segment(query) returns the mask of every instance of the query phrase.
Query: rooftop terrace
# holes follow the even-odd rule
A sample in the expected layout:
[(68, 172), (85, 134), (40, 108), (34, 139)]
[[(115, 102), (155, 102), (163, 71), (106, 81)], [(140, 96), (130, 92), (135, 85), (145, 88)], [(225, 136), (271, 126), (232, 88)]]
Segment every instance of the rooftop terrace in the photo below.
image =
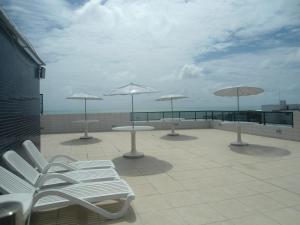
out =
[[(298, 225), (300, 221), (300, 142), (270, 138), (244, 134), (243, 139), (252, 145), (240, 148), (231, 148), (228, 144), (236, 138), (236, 133), (213, 129), (192, 129), (188, 130), (179, 130), (180, 137), (171, 137), (165, 136), (168, 131), (160, 130), (141, 132), (137, 132), (137, 148), (146, 154), (144, 158), (132, 160), (123, 158), (122, 154), (130, 150), (130, 138), (128, 132), (104, 132), (90, 133), (96, 138), (91, 140), (78, 140), (81, 133), (63, 134), (51, 134), (42, 136), (42, 151), (44, 155), (49, 156), (60, 153), (67, 154), (78, 159), (112, 159), (121, 177), (129, 183), (135, 192), (136, 197), (129, 212), (124, 218), (117, 220), (104, 220), (95, 214), (77, 206), (73, 206), (52, 211), (33, 214), (32, 223), (48, 225), (73, 224), (113, 224), (120, 225), (128, 224), (151, 225), (194, 225), (198, 224), (225, 225)], [(118, 207), (117, 203), (107, 205), (108, 208)]]

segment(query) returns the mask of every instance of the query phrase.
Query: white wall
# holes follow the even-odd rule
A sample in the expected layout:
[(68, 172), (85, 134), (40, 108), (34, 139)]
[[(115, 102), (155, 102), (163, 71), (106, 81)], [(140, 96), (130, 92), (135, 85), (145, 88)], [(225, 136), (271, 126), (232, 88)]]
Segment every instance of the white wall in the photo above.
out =
[[(273, 125), (265, 125), (254, 123), (247, 123), (241, 122), (242, 132), (252, 134), (263, 136), (279, 138), (285, 139), (292, 140), (300, 141), (300, 112), (294, 112), (293, 117), (294, 115), (294, 126), (292, 127)], [(211, 122), (211, 126), (212, 128), (224, 130), (229, 131), (236, 131), (236, 124), (231, 122), (224, 122), (216, 120), (212, 121)]]
[[(59, 115), (42, 115), (41, 120), (42, 134), (57, 133), (65, 133), (82, 132), (84, 128), (82, 124), (74, 123), (74, 121), (83, 120), (84, 116), (83, 114), (63, 114)], [(89, 124), (89, 132), (107, 131), (111, 131), (112, 127), (119, 126), (130, 125), (130, 113), (99, 113), (95, 114), (88, 114), (88, 120), (100, 120), (96, 123)], [(182, 122), (175, 128), (182, 129), (210, 128), (210, 121), (201, 120), (197, 121), (191, 120)], [(155, 127), (155, 129), (170, 129), (170, 125), (165, 123), (157, 122), (136, 122), (136, 124), (143, 125), (147, 125)]]
[[(255, 123), (241, 123), (242, 127), (242, 132), (252, 134), (263, 136), (279, 138), (300, 141), (300, 112), (294, 112), (294, 127), (270, 125), (263, 125)], [(62, 133), (83, 132), (83, 126), (72, 121), (81, 120), (84, 118), (84, 114), (65, 114), (63, 115), (42, 115), (41, 120), (42, 134), (57, 133)], [(88, 119), (93, 120), (99, 120), (99, 122), (89, 125), (89, 131), (93, 132), (104, 131), (111, 131), (112, 127), (119, 126), (130, 125), (130, 113), (98, 113), (96, 114), (88, 114)], [(216, 120), (196, 120), (198, 121), (191, 120), (187, 120), (180, 123), (175, 129), (204, 129), (211, 128), (229, 131), (235, 131), (235, 123), (229, 122), (224, 122)], [(156, 122), (152, 121), (153, 122), (135, 122), (139, 125), (147, 125), (155, 127), (155, 129), (161, 129), (163, 130), (170, 129), (170, 125), (165, 123)]]
[[(84, 114), (61, 114), (57, 115), (41, 115), (41, 125), (42, 131), (41, 129), (42, 134), (55, 133), (65, 133), (82, 132), (84, 128), (82, 124), (74, 123), (74, 121), (83, 120), (84, 118)], [(126, 125), (130, 124), (130, 113), (96, 113), (94, 114), (88, 114), (88, 120), (100, 120), (96, 123), (89, 124), (89, 131), (93, 132), (102, 131), (111, 131), (112, 127), (122, 125)]]

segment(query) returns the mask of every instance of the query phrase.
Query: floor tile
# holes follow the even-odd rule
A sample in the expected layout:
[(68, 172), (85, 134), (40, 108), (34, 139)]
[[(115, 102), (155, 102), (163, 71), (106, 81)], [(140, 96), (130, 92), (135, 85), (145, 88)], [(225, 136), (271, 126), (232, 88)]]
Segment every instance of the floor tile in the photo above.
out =
[(284, 208), (285, 206), (284, 204), (280, 203), (265, 195), (261, 194), (251, 196), (238, 198), (239, 201), (255, 210), (262, 211), (275, 209)]
[(190, 205), (199, 204), (200, 202), (200, 200), (197, 194), (192, 193), (194, 192), (183, 191), (181, 192), (176, 192), (165, 194), (163, 194), (163, 197), (170, 203), (172, 207), (178, 207)]
[(171, 205), (160, 195), (151, 195), (149, 196), (137, 197), (133, 203), (136, 209), (137, 209), (139, 213), (143, 213), (148, 212), (159, 210), (171, 208)]
[[(280, 224), (272, 219), (268, 217), (261, 214), (256, 214), (252, 215), (244, 217), (231, 220), (231, 222), (235, 225), (284, 225), (282, 224)], [(283, 224), (285, 225), (287, 225), (287, 224)]]
[(210, 203), (209, 204), (212, 208), (216, 209), (220, 214), (229, 219), (241, 217), (251, 214), (253, 214), (255, 211), (247, 206), (238, 201), (234, 199), (230, 199), (232, 200), (227, 200)]
[(224, 217), (218, 212), (206, 204), (202, 204), (200, 205), (196, 205), (192, 207), (189, 206), (185, 207), (176, 208), (176, 210), (181, 218), (183, 218), (189, 225), (198, 224), (204, 224), (216, 222), (226, 220), (226, 218)]
[(279, 223), (283, 225), (299, 225), (300, 223), (300, 212), (292, 208), (286, 208), (279, 210), (269, 211), (265, 212), (265, 214)]
[(284, 190), (280, 190), (280, 191), (271, 192), (264, 194), (267, 196), (287, 206), (292, 206), (300, 204), (300, 195), (295, 194)]
[(187, 223), (180, 217), (178, 215), (175, 210), (170, 209), (168, 210), (160, 210), (155, 212), (145, 213), (140, 214), (141, 219), (144, 225), (157, 225), (158, 223), (164, 225), (187, 225)]

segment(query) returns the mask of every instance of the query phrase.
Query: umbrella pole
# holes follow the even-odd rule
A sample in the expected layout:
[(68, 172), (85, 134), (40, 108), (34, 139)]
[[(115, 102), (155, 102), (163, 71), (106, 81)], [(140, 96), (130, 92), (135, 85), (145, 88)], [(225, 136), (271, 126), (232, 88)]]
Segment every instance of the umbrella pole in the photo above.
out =
[(131, 94), (131, 99), (132, 109), (131, 116), (132, 126), (134, 129), (134, 107), (133, 94)]
[(173, 121), (174, 116), (173, 115), (173, 110), (174, 112), (173, 107), (173, 100), (171, 97), (171, 106), (172, 120), (172, 124), (171, 135), (175, 135), (175, 125)]
[(237, 143), (242, 143), (241, 137), (241, 133), (240, 118), (240, 111), (239, 96), (239, 90), (237, 87), (237, 111), (238, 109), (237, 122), (238, 122), (237, 125)]
[(85, 122), (87, 120), (86, 111), (86, 99), (84, 99), (85, 105)]
[(172, 121), (173, 119), (173, 99), (171, 97), (171, 107), (172, 117)]
[(87, 120), (86, 105), (86, 99), (84, 99), (85, 105), (85, 117), (84, 118), (85, 122), (85, 126), (84, 137), (87, 138), (88, 136), (88, 125)]

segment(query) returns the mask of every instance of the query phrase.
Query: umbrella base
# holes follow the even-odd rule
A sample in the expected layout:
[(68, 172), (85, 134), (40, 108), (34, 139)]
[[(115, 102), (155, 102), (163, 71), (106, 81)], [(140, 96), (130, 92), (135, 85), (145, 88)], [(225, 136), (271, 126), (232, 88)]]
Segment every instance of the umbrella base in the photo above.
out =
[(80, 139), (92, 139), (94, 137), (90, 136), (81, 136)]
[(236, 146), (246, 146), (249, 144), (245, 142), (233, 142), (229, 145)]
[(137, 158), (141, 158), (144, 157), (144, 154), (140, 152), (130, 152), (126, 153), (122, 156), (125, 158), (133, 159)]
[(169, 133), (166, 135), (171, 136), (179, 136), (179, 133)]

